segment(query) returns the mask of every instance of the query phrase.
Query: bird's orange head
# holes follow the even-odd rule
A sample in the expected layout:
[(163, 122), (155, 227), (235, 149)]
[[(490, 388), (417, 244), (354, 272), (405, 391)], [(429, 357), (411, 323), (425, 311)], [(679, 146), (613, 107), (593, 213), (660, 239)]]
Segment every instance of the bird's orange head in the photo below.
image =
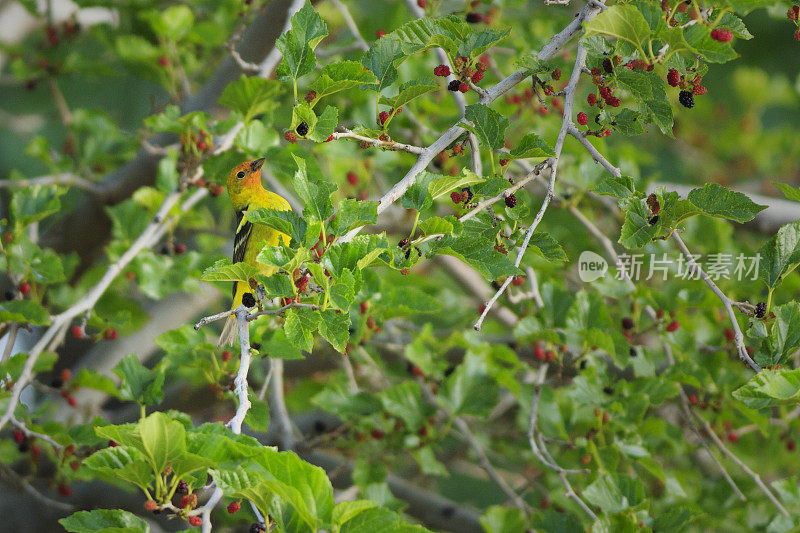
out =
[(227, 187), (231, 202), (235, 210), (246, 209), (253, 192), (262, 189), (261, 178), (261, 169), (265, 161), (265, 157), (255, 160), (243, 162), (232, 169), (227, 180)]

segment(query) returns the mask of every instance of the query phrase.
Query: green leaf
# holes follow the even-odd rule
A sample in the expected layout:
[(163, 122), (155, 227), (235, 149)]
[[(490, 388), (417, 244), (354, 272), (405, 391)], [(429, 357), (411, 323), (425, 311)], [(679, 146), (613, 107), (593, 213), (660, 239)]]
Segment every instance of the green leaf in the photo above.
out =
[(527, 529), (527, 520), (521, 510), (514, 508), (508, 508), (497, 505), (493, 505), (480, 517), (480, 524), (487, 533), (525, 533)]
[(316, 142), (325, 142), (333, 133), (338, 123), (338, 109), (327, 105), (322, 114), (319, 116), (315, 126), (312, 131), (307, 134), (307, 138)]
[(766, 345), (769, 351), (770, 365), (782, 363), (796, 350), (800, 347), (800, 305), (796, 302), (791, 302), (784, 305), (775, 307), (771, 311), (775, 316)]
[(736, 221), (742, 223), (752, 220), (756, 214), (768, 206), (757, 205), (744, 194), (733, 191), (715, 183), (707, 183), (701, 188), (696, 188), (689, 192), (687, 199), (707, 215)]
[(377, 80), (376, 85), (369, 87), (380, 93), (387, 87), (393, 84), (396, 80), (398, 75), (397, 66), (407, 57), (403, 51), (402, 45), (399, 41), (385, 38), (381, 38), (374, 42), (364, 55), (361, 61), (363, 65), (371, 71), (375, 76)]
[(296, 83), (297, 79), (313, 70), (316, 63), (316, 57), (313, 51), (317, 45), (328, 33), (326, 24), (312, 6), (310, 2), (306, 2), (304, 6), (291, 17), (291, 29), (283, 34), (277, 39), (275, 47), (282, 52), (283, 57), (276, 73), (284, 80), (291, 80)]
[(287, 338), (285, 331), (282, 329), (275, 329), (268, 338), (262, 339), (262, 351), (271, 358), (292, 359), (303, 359), (303, 355), (302, 351), (294, 346)]
[(151, 370), (145, 367), (134, 354), (127, 354), (120, 361), (114, 369), (114, 373), (120, 378), (120, 398), (129, 401), (134, 401), (143, 406), (160, 403), (163, 398), (162, 388), (165, 377), (164, 371)]
[(648, 209), (644, 200), (637, 200), (630, 205), (630, 207), (626, 213), (625, 220), (622, 227), (619, 242), (629, 249), (640, 248), (647, 244), (658, 234), (659, 225), (650, 225), (648, 221), (649, 215)]
[(748, 30), (742, 20), (736, 15), (730, 12), (725, 12), (720, 21), (716, 27), (725, 28), (730, 29), (736, 37), (748, 40), (753, 38), (753, 36)]
[(545, 232), (534, 232), (529, 242), (529, 249), (547, 260), (551, 262), (564, 262), (568, 260), (566, 253), (559, 243), (549, 234)]
[(764, 244), (757, 253), (760, 257), (759, 270), (759, 277), (764, 280), (768, 288), (773, 289), (778, 286), (785, 276), (800, 265), (800, 219), (798, 221), (784, 225), (778, 230), (777, 234)]
[(651, 99), (653, 95), (651, 87), (651, 83), (647, 74), (641, 71), (624, 68), (617, 68), (614, 72), (617, 80), (621, 87), (631, 93), (633, 97), (639, 100), (647, 100)]
[(472, 122), (472, 126), (463, 123), (459, 124), (466, 129), (476, 134), (479, 140), (493, 150), (503, 147), (505, 142), (505, 131), (509, 124), (509, 120), (490, 108), (482, 104), (475, 104), (466, 107), (465, 112), (465, 119)]
[(235, 144), (249, 154), (253, 154), (259, 157), (270, 148), (279, 144), (278, 133), (273, 129), (267, 128), (261, 120), (252, 120), (240, 130), (235, 139)]
[(60, 210), (61, 206), (59, 198), (61, 194), (57, 187), (51, 186), (34, 185), (14, 192), (11, 198), (10, 207), (10, 212), (12, 220), (14, 220), (16, 227), (21, 229), (35, 222), (39, 221)]
[(639, 504), (644, 498), (644, 490), (640, 482), (622, 474), (607, 474), (598, 478), (584, 490), (583, 495), (590, 504), (598, 506), (606, 513), (616, 513)]
[(249, 77), (243, 75), (240, 79), (227, 85), (218, 102), (242, 114), (245, 122), (257, 115), (265, 113), (277, 107), (278, 97), (282, 89), (279, 81), (262, 78), (257, 76)]
[(794, 188), (786, 184), (775, 182), (770, 182), (783, 193), (786, 199), (795, 201), (800, 202), (800, 187)]
[(465, 357), (463, 362), (445, 381), (439, 395), (453, 415), (465, 415), (486, 416), (496, 404), (497, 397), (499, 393), (497, 385), (492, 378), (488, 375), (485, 363), (480, 356), (469, 352)]
[(584, 23), (585, 34), (587, 37), (596, 34), (609, 36), (626, 41), (641, 49), (650, 37), (651, 31), (649, 26), (641, 12), (632, 5), (617, 5), (612, 6), (588, 22)]
[(258, 268), (243, 262), (232, 263), (230, 259), (226, 258), (217, 261), (211, 266), (204, 270), (200, 278), (203, 281), (239, 281), (247, 283), (250, 279), (255, 277), (259, 272)]
[(185, 36), (191, 29), (194, 23), (194, 14), (188, 6), (184, 5), (174, 5), (162, 10), (154, 10), (144, 13), (142, 17), (148, 20), (154, 32), (163, 37), (175, 41), (180, 39)]
[(401, 419), (409, 430), (416, 431), (424, 424), (432, 412), (432, 408), (423, 399), (419, 384), (414, 381), (406, 381), (386, 389), (381, 392), (379, 398), (385, 411)]
[(305, 241), (308, 227), (306, 221), (301, 217), (292, 211), (288, 210), (269, 209), (262, 207), (246, 211), (244, 215), (247, 220), (256, 224), (260, 224), (274, 229), (291, 237), (293, 246), (306, 245)]
[(121, 479), (143, 489), (149, 488), (154, 478), (154, 472), (152, 468), (145, 460), (141, 452), (134, 448), (126, 446), (118, 446), (101, 449), (95, 452), (83, 461), (83, 465), (95, 472), (113, 479)]
[(120, 393), (115, 382), (107, 376), (103, 375), (92, 369), (82, 368), (73, 379), (73, 384), (77, 386), (97, 390), (114, 397), (120, 398)]
[(378, 201), (360, 201), (353, 199), (343, 199), (337, 207), (335, 217), (331, 222), (329, 228), (336, 236), (342, 236), (352, 229), (377, 222), (377, 213)]
[(733, 397), (752, 409), (758, 409), (786, 404), (791, 405), (800, 403), (800, 369), (790, 370), (772, 370), (766, 369), (751, 378), (747, 383), (733, 392)]
[(319, 325), (319, 333), (339, 352), (344, 354), (349, 336), (350, 316), (344, 312), (339, 312), (329, 309), (320, 312), (321, 318)]
[(724, 63), (738, 57), (730, 42), (724, 43), (713, 39), (710, 34), (711, 30), (706, 26), (702, 24), (696, 24), (684, 29), (683, 34), (684, 38), (689, 45), (697, 53), (703, 56), (708, 62), (715, 63)]
[(298, 168), (295, 174), (294, 183), (296, 191), (305, 204), (303, 213), (306, 218), (313, 218), (320, 221), (326, 220), (333, 212), (333, 208), (330, 196), (338, 188), (332, 183), (327, 181), (312, 179), (308, 173), (305, 160), (293, 154), (292, 155)]
[(354, 272), (367, 266), (389, 247), (385, 234), (379, 235), (358, 235), (352, 241), (345, 243), (336, 242), (328, 250), (322, 259), (322, 263), (336, 278), (340, 277), (345, 269)]
[(355, 501), (344, 501), (336, 504), (332, 512), (332, 524), (340, 526), (357, 515), (368, 509), (379, 506), (378, 502), (366, 500), (357, 500)]
[(320, 75), (310, 89), (315, 91), (316, 96), (310, 103), (312, 107), (322, 98), (341, 91), (366, 85), (373, 85), (379, 82), (376, 76), (362, 64), (352, 61), (340, 61), (335, 63), (323, 66)]
[(387, 105), (393, 109), (397, 109), (406, 105), (415, 99), (429, 92), (436, 90), (438, 86), (434, 84), (426, 84), (418, 82), (411, 82), (413, 83), (404, 84), (401, 88), (399, 94), (391, 98), (384, 97), (382, 96), (379, 100), (379, 104)]
[(423, 220), (418, 223), (418, 230), (428, 236), (442, 234), (453, 234), (458, 220), (453, 216), (446, 217), (448, 218), (433, 217)]
[(185, 438), (185, 428), (180, 422), (172, 420), (165, 414), (161, 412), (156, 412), (141, 420), (138, 425), (138, 433), (143, 451), (154, 471), (161, 472), (172, 462), (177, 460), (185, 451), (186, 445)]
[(510, 261), (509, 257), (494, 249), (494, 243), (476, 231), (477, 225), (471, 220), (464, 224), (464, 231), (459, 237), (445, 236), (431, 245), (431, 249), (439, 254), (451, 255), (467, 263), (474, 268), (487, 279), (493, 280), (503, 276), (516, 275), (522, 272)]
[(13, 322), (36, 325), (48, 325), (52, 322), (49, 313), (39, 304), (31, 300), (12, 300), (0, 303), (0, 322)]
[[(260, 432), (265, 432), (267, 431), (270, 419), (270, 415), (269, 406), (267, 402), (257, 398), (251, 391), (249, 395), (251, 406), (245, 417), (245, 422), (252, 430)], [(265, 351), (269, 356), (274, 357), (271, 351)]]
[(573, 513), (560, 513), (556, 511), (549, 510), (541, 513), (533, 515), (531, 519), (531, 525), (536, 531), (540, 531), (544, 533), (584, 533), (585, 531), (578, 518)]
[(66, 531), (73, 533), (150, 533), (150, 526), (146, 521), (129, 512), (116, 509), (99, 509), (90, 511), (81, 511), (74, 513), (68, 517), (60, 519), (59, 522)]
[(460, 190), (461, 188), (485, 182), (483, 177), (478, 176), (467, 168), (462, 168), (460, 176), (441, 176), (434, 179), (428, 187), (428, 191), (432, 199), (434, 200), (447, 195), (454, 190)]
[(532, 158), (551, 157), (555, 155), (553, 149), (535, 133), (529, 133), (524, 136), (516, 147), (510, 151), (509, 155), (511, 159), (521, 159)]
[(639, 135), (645, 132), (644, 126), (642, 124), (641, 115), (633, 110), (626, 108), (613, 117), (612, 125), (615, 130), (627, 136), (634, 136)]
[(422, 211), (431, 205), (433, 199), (429, 192), (429, 188), (432, 182), (442, 177), (440, 175), (431, 173), (424, 170), (417, 175), (414, 182), (404, 194), (401, 198), (401, 203), (404, 208)]
[(632, 195), (636, 192), (635, 183), (634, 179), (629, 176), (623, 176), (619, 177), (613, 176), (605, 178), (597, 185), (592, 190), (598, 194), (612, 196), (618, 198), (626, 198)]
[(307, 352), (311, 352), (313, 348), (313, 336), (319, 326), (321, 321), (321, 317), (319, 313), (307, 308), (291, 308), (286, 311), (286, 316), (284, 328), (287, 339), (296, 347)]

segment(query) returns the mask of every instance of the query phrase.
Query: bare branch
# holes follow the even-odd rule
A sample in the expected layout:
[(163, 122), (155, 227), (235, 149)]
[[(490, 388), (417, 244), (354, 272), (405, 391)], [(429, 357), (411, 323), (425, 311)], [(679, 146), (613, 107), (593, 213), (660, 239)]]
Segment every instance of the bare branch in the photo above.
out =
[(100, 194), (100, 190), (96, 184), (88, 180), (71, 173), (65, 173), (48, 176), (44, 176), (36, 178), (15, 180), (0, 180), (0, 188), (25, 188), (40, 185), (47, 186), (51, 185), (72, 186), (83, 189), (94, 194)]
[(367, 143), (377, 148), (394, 151), (401, 151), (418, 155), (420, 155), (424, 153), (426, 149), (421, 147), (400, 143), (393, 141), (385, 141), (364, 136), (354, 133), (349, 130), (345, 129), (342, 131), (333, 133), (332, 136), (333, 140), (349, 138)]

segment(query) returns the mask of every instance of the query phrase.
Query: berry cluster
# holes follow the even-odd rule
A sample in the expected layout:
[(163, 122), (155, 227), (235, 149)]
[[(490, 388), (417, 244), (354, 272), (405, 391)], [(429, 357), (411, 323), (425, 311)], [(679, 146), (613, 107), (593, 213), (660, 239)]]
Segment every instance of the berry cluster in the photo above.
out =
[[(457, 57), (453, 63), (453, 69), (452, 74), (457, 78), (452, 80), (448, 84), (448, 89), (453, 92), (458, 91), (464, 93), (468, 92), (469, 88), (468, 80), (477, 85), (482, 80), (488, 64), (488, 56), (483, 55), (479, 57), (477, 61), (466, 57)], [(434, 75), (442, 77), (446, 77), (451, 75), (451, 69), (447, 65), (441, 64), (434, 68)]]
[(685, 75), (680, 74), (676, 69), (669, 69), (667, 76), (667, 81), (670, 86), (675, 87), (679, 87), (681, 90), (679, 94), (679, 102), (685, 107), (690, 109), (695, 105), (694, 96), (706, 94), (707, 90), (701, 83), (703, 78), (698, 74), (694, 74), (690, 79)]
[[(218, 196), (224, 192), (224, 186), (213, 182), (206, 182), (204, 178), (199, 178), (194, 181), (189, 183), (189, 185), (201, 188), (207, 188), (210, 194), (214, 197)], [(175, 253), (183, 253), (178, 251), (176, 246)]]
[(800, 41), (800, 5), (793, 5), (787, 12), (787, 16), (788, 20), (792, 21), (797, 28), (793, 35), (795, 40)]

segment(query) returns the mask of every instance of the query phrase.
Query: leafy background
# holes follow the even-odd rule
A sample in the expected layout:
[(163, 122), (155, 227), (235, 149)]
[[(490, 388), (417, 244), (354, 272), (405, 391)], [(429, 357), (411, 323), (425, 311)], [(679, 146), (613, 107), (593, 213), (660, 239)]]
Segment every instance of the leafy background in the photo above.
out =
[[(282, 32), (287, 10), (303, 3), (114, 3), (114, 23), (91, 24), (82, 11), (69, 18), (37, 11), (31, 2), (1, 4), (30, 20), (21, 40), (9, 39), (2, 49), (0, 167), (4, 176), (2, 266), (10, 296), (0, 310), (7, 342), (13, 328), (16, 341), (2, 365), (4, 414), (13, 400), (14, 383), (45, 327), (74, 306), (137, 239), (165, 200), (191, 201), (185, 213), (175, 206), (162, 237), (148, 241), (91, 307), (66, 318), (53, 345), (36, 358), (34, 379), (0, 441), (4, 526), (7, 530), (172, 531), (188, 527), (184, 520), (164, 520), (180, 513), (182, 480), (201, 497), (208, 472), (225, 495), (211, 517), (215, 529), (246, 530), (257, 518), (247, 501), (273, 516), (281, 530), (409, 530), (414, 522), (436, 531), (792, 531), (800, 502), (796, 469), (800, 57), (786, 16), (790, 4), (732, 4), (753, 38), (737, 38), (723, 49), (731, 61), (710, 64), (702, 83), (708, 90), (690, 110), (664, 81), (677, 56), (648, 78), (669, 97), (674, 126), (665, 135), (653, 124), (588, 139), (626, 177), (615, 180), (571, 137), (559, 157), (557, 200), (549, 207), (521, 264), (533, 269), (542, 304), (530, 294), (530, 270), (517, 271), (511, 263), (545, 189), (532, 183), (516, 192), (517, 206), (494, 205), (505, 226), (481, 212), (467, 223), (454, 219), (470, 210), (450, 201), (450, 192), (469, 185), (475, 201), (493, 198), (511, 185), (493, 173), (518, 179), (552, 155), (563, 122), (552, 97), (546, 110), (525, 93), (530, 77), (485, 109), (467, 92), (465, 116), (480, 142), (481, 170), (464, 135), (417, 178), (417, 184), (378, 218), (376, 201), (414, 165), (416, 154), (362, 147), (346, 136), (325, 142), (338, 123), (371, 140), (388, 133), (397, 142), (426, 147), (461, 118), (458, 101), (432, 73), (440, 45), (453, 56), (467, 54), (470, 34), (487, 30), (493, 64), (479, 85), (485, 89), (522, 66), (562, 90), (571, 72), (579, 38), (589, 48), (588, 67), (599, 68), (603, 49), (628, 57), (633, 51), (612, 38), (578, 37), (547, 63), (531, 59), (583, 6), (531, 5), (528, 1), (480, 2), (474, 9), (492, 18), (489, 23), (465, 24), (466, 2), (429, 1), (428, 16), (454, 13), (458, 21), (412, 23), (417, 11), (404, 2), (343, 2), (370, 50), (365, 54), (336, 1), (304, 6), (290, 32), (278, 41), (277, 79), (248, 78), (227, 51), (237, 45), (245, 61), (259, 64)], [(251, 408), (238, 437), (222, 426), (236, 413), (237, 394), (229, 387), (237, 370), (238, 352), (214, 347), (217, 325), (191, 328), (200, 317), (224, 310), (231, 279), (248, 279), (226, 264), (235, 217), (219, 187), (235, 163), (264, 155), (271, 177), (266, 184), (299, 200), (295, 218), (254, 210), (249, 220), (279, 227), (294, 238), (286, 249), (266, 250), (261, 260), (290, 271), (307, 268), (312, 289), (301, 301), (324, 308), (292, 308), (260, 319), (250, 329), (257, 347), (249, 374)], [(680, 214), (667, 192), (714, 182), (753, 196), (757, 205), (783, 198), (774, 181), (790, 186), (788, 217), (762, 216), (747, 224), (760, 208), (737, 196), (738, 216), (732, 202), (711, 210), (710, 202), (722, 196), (718, 189), (683, 210), (703, 213), (678, 224), (691, 253), (752, 253), (761, 249), (785, 260), (780, 281), (718, 282), (734, 301), (770, 302), (769, 314), (763, 322), (736, 311), (745, 342), (759, 365), (781, 368), (755, 373), (739, 362), (718, 297), (700, 280), (581, 282), (575, 264), (584, 249), (607, 255), (602, 243), (576, 216), (583, 215), (623, 253), (680, 254), (671, 240), (649, 241), (668, 234)], [(511, 284), (479, 331), (472, 330), (484, 303), (508, 275), (527, 274), (524, 285)], [(84, 178), (71, 186), (15, 186), (7, 182), (62, 174)], [(324, 219), (326, 233), (341, 238), (352, 228), (376, 224), (350, 243), (321, 248), (317, 241)], [(270, 298), (296, 296), (288, 275), (259, 279)], [(629, 116), (641, 110), (636, 84), (615, 90)], [(664, 211), (654, 226), (641, 213), (646, 213), (645, 191), (656, 189)], [(574, 112), (590, 112), (591, 75), (581, 77)], [(307, 140), (288, 143), (283, 135), (304, 120), (312, 127)], [(378, 110), (405, 109), (390, 120), (385, 134), (375, 120)], [(523, 144), (523, 163), (499, 164), (507, 140), (514, 159)], [(639, 2), (611, 8), (651, 13), (659, 4)], [(358, 62), (374, 70), (384, 99), (362, 85), (374, 81)], [(539, 447), (528, 440), (533, 397)], [(226, 135), (240, 121), (244, 127), (221, 154)], [(152, 497), (164, 508), (155, 516), (142, 506)], [(400, 239), (444, 238), (398, 248)], [(492, 247), (502, 227), (507, 256)], [(590, 24), (601, 36), (607, 26), (601, 15)], [(394, 73), (386, 58), (407, 57)], [(241, 500), (242, 511), (225, 513), (225, 505)], [(627, 340), (622, 318), (633, 319)], [(309, 89), (320, 97), (303, 104)]]

